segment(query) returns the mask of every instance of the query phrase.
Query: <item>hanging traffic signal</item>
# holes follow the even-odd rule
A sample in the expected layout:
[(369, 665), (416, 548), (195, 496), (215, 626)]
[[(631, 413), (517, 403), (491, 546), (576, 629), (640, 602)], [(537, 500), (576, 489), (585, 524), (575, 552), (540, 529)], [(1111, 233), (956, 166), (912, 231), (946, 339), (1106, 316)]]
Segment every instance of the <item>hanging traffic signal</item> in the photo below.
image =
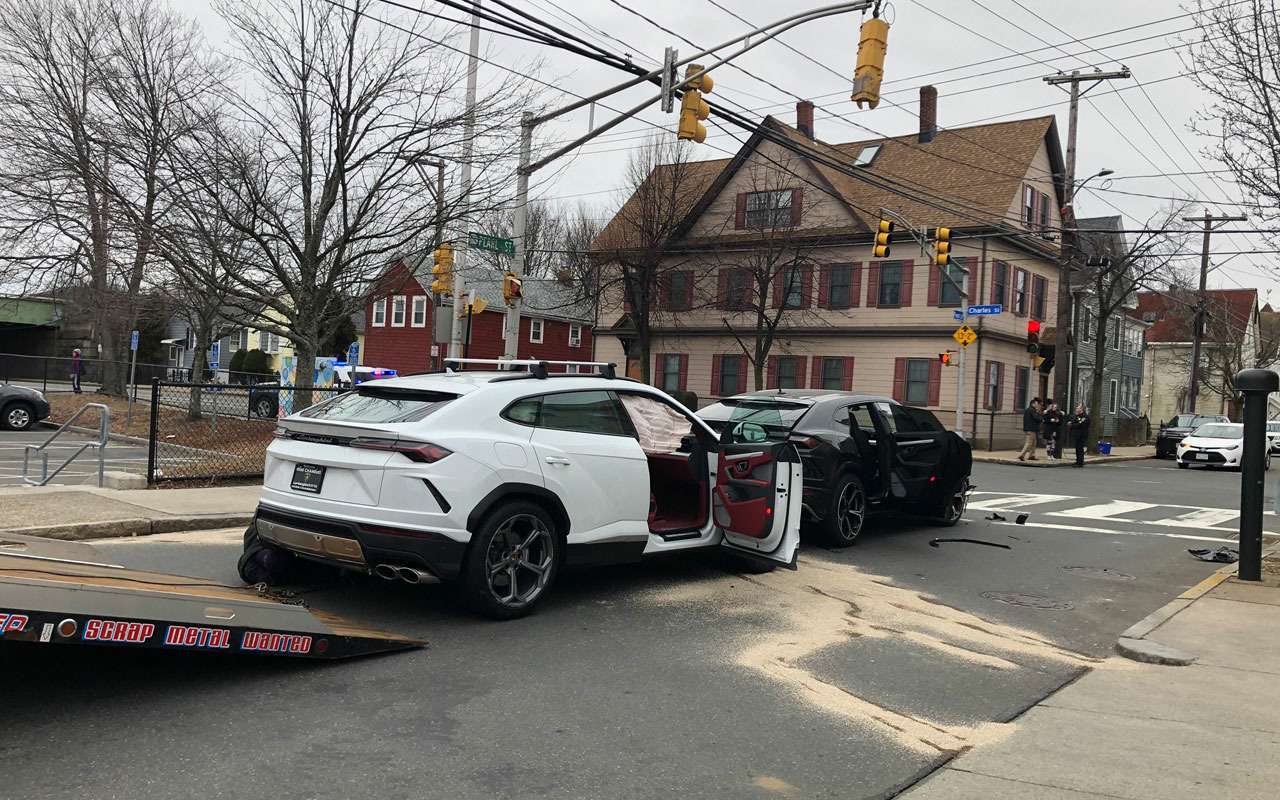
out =
[(436, 294), (450, 294), (453, 289), (453, 250), (450, 244), (441, 244), (433, 253), (434, 265), (431, 271), (434, 277), (430, 287), (432, 292)]
[(945, 268), (949, 266), (951, 262), (951, 256), (950, 229), (945, 227), (938, 227), (935, 232), (934, 242), (935, 248), (934, 264), (938, 267)]
[(1027, 352), (1033, 355), (1037, 355), (1040, 351), (1039, 336), (1041, 329), (1041, 323), (1036, 320), (1029, 320), (1027, 324)]
[(880, 88), (883, 76), (889, 26), (886, 21), (878, 17), (874, 17), (862, 23), (851, 99), (860, 109), (865, 101), (870, 109), (876, 109), (880, 99)]
[(514, 273), (508, 272), (504, 274), (503, 283), (503, 297), (507, 305), (512, 305), (515, 300), (522, 297), (522, 280)]
[(678, 140), (691, 140), (701, 144), (706, 139), (706, 130), (700, 121), (709, 118), (710, 107), (702, 98), (702, 93), (711, 93), (714, 83), (710, 76), (705, 74), (695, 78), (690, 77), (702, 71), (703, 67), (697, 64), (689, 64), (686, 68), (686, 86), (682, 100), (678, 133)]
[(883, 218), (879, 220), (877, 232), (873, 249), (873, 253), (876, 258), (887, 258), (890, 254), (893, 235), (895, 225), (893, 221)]

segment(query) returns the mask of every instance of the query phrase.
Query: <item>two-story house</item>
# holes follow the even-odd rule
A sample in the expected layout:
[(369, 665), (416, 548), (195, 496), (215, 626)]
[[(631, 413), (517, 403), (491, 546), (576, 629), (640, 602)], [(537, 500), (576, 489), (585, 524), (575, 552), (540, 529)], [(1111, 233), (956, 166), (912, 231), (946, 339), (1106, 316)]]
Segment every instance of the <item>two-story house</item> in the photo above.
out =
[[(798, 103), (795, 128), (768, 117), (733, 157), (679, 166), (661, 165), (649, 177), (650, 184), (678, 180), (682, 219), (668, 240), (649, 326), (652, 382), (666, 389), (693, 391), (701, 403), (755, 389), (829, 388), (883, 395), (934, 410), (947, 427), (955, 426), (960, 367), (942, 365), (940, 354), (957, 350), (955, 312), (970, 304), (1000, 304), (1004, 313), (968, 320), (979, 336), (964, 355), (965, 429), (980, 447), (1007, 447), (1020, 439), (1021, 410), (1033, 396), (1044, 394), (1052, 361), (1043, 362), (1027, 352), (1028, 321), (1054, 325), (1058, 262), (1057, 227), (1064, 169), (1053, 116), (937, 131), (935, 90), (924, 87), (919, 134), (832, 145), (815, 138), (812, 103)], [(634, 367), (638, 349), (636, 312), (615, 289), (601, 294), (598, 356)], [(889, 258), (874, 258), (872, 246), (882, 208), (891, 210), (917, 228), (951, 228), (953, 264), (945, 275), (898, 224)], [(596, 248), (608, 272), (611, 253), (623, 252), (641, 205), (632, 198), (602, 232)]]

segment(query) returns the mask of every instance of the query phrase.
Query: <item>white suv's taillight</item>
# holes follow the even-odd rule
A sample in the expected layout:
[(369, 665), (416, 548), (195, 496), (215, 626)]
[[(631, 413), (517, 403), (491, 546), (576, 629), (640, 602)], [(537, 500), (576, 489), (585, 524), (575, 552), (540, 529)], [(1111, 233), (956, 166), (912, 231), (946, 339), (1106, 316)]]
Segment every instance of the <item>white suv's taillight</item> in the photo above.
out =
[(441, 460), (451, 454), (449, 450), (440, 446), (426, 442), (412, 442), (364, 437), (354, 438), (349, 442), (350, 446), (367, 449), (391, 451), (401, 453), (411, 460), (420, 463), (433, 463)]

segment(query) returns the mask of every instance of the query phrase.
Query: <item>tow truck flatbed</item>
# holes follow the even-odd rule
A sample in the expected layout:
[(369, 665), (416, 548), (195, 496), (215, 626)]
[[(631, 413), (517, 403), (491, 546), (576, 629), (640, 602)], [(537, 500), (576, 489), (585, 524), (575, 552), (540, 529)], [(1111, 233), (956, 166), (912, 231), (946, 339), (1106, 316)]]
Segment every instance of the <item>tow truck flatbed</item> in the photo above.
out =
[(336, 659), (422, 647), (424, 642), (361, 626), (305, 607), (302, 603), (262, 587), (235, 587), (200, 578), (132, 570), (104, 559), (91, 545), (0, 533), (0, 642), (25, 642), (48, 645), (77, 645), (271, 655), (316, 659)]

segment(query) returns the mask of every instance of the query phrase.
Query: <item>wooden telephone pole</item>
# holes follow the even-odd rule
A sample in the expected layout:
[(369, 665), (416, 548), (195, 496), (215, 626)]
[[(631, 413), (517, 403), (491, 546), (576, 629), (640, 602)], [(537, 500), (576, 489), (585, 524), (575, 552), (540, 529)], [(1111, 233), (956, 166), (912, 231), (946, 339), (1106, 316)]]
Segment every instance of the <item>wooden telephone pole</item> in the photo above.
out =
[(1207, 210), (1200, 218), (1182, 218), (1187, 222), (1196, 222), (1203, 223), (1202, 253), (1197, 304), (1194, 324), (1191, 363), (1189, 373), (1188, 398), (1185, 412), (1195, 413), (1197, 403), (1200, 360), (1207, 308), (1206, 287), (1211, 238), (1215, 223), (1237, 222), (1248, 221), (1246, 216), (1215, 216)]

